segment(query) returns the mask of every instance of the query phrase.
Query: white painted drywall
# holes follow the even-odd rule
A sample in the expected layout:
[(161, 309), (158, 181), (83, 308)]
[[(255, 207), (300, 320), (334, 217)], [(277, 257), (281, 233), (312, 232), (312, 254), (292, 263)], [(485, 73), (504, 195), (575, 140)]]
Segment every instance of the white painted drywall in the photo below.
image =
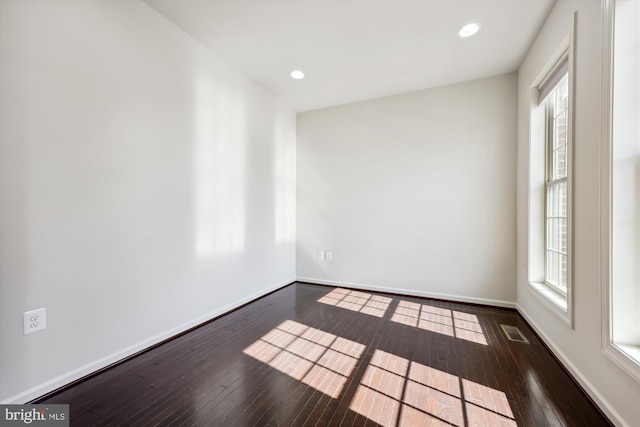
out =
[[(603, 354), (601, 344), (600, 234), (600, 195), (601, 117), (602, 35), (601, 31), (602, 11), (600, 2), (558, 0), (520, 67), (518, 78), (518, 229), (518, 308), (533, 325), (591, 396), (617, 425), (640, 426), (640, 384)], [(577, 11), (575, 41), (576, 47), (574, 117), (574, 231), (573, 276), (575, 329), (571, 329), (533, 295), (527, 282), (528, 226), (529, 128), (531, 84), (568, 32), (570, 19)]]
[[(297, 273), (298, 279), (322, 283), (346, 284), (350, 286), (503, 305), (515, 303), (515, 241), (516, 77), (514, 73), (444, 87), (298, 114), (297, 123)], [(333, 260), (317, 260), (317, 250), (332, 250)]]
[[(0, 322), (0, 402), (24, 402), (295, 279), (295, 114), (287, 107), (176, 28), (146, 4), (136, 1), (4, 1), (0, 2)], [(22, 335), (22, 312), (42, 307), (47, 309), (47, 330), (27, 336)]]

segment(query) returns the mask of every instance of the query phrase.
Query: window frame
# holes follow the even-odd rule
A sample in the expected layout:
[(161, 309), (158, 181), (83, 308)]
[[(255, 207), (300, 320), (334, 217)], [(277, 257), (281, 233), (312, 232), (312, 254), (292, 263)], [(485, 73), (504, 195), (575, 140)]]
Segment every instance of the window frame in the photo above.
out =
[[(575, 64), (575, 49), (576, 13), (574, 12), (568, 24), (568, 29), (563, 39), (533, 80), (530, 85), (529, 163), (528, 256), (528, 291), (570, 328), (574, 329), (573, 300), (574, 302), (573, 271), (573, 158), (575, 110), (574, 106)], [(540, 89), (561, 68), (565, 55), (568, 72), (568, 100), (566, 129), (567, 151), (567, 272), (567, 293), (561, 291), (558, 287), (546, 282), (546, 239), (547, 179), (549, 166), (547, 153), (549, 124), (545, 102), (540, 103)]]
[(613, 119), (614, 49), (615, 15), (614, 0), (603, 0), (602, 26), (603, 30), (602, 73), (602, 131), (601, 162), (601, 209), (600, 213), (601, 223), (600, 230), (601, 246), (600, 250), (601, 266), (601, 299), (602, 303), (601, 342), (602, 351), (606, 356), (640, 383), (640, 346), (625, 345), (614, 341), (612, 260), (613, 226)]

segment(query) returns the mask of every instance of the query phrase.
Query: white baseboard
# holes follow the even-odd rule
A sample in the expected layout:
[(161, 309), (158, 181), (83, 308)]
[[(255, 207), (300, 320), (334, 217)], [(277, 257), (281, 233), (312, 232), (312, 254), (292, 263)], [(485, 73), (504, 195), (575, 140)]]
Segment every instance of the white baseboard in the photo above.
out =
[(139, 352), (187, 330), (214, 318), (229, 312), (240, 306), (294, 282), (294, 278), (261, 291), (216, 310), (201, 316), (190, 321), (119, 351), (92, 362), (86, 364), (78, 368), (60, 375), (45, 382), (1, 401), (0, 404), (23, 404), (46, 394), (90, 374)]
[(508, 308), (516, 308), (516, 303), (508, 301), (480, 298), (431, 292), (426, 292), (409, 289), (383, 287), (356, 283), (335, 281), (306, 277), (298, 277), (296, 281), (322, 285), (339, 286), (372, 291), (385, 292), (395, 294), (431, 298), (459, 302), (471, 303)]
[(570, 360), (541, 329), (532, 319), (520, 305), (516, 305), (516, 309), (543, 340), (555, 356), (570, 373), (583, 389), (598, 406), (615, 425), (621, 427), (630, 427), (608, 402), (586, 378), (581, 372)]

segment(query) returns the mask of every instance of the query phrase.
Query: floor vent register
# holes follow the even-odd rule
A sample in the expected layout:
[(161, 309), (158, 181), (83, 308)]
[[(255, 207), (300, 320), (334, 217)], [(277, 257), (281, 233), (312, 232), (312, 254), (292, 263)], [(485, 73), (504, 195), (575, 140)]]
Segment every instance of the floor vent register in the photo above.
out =
[(519, 329), (515, 326), (507, 325), (502, 325), (501, 323), (501, 327), (509, 340), (528, 344), (529, 342), (524, 336)]

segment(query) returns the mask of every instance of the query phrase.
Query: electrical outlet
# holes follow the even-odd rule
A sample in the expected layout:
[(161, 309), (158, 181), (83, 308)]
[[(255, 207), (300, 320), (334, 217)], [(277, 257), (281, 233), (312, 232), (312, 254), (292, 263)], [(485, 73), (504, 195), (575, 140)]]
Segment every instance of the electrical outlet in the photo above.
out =
[(318, 255), (317, 255), (319, 260), (325, 260), (325, 251), (323, 250), (318, 250)]
[(23, 329), (24, 335), (30, 334), (44, 329), (46, 328), (46, 309), (44, 308), (26, 312), (23, 313)]
[(328, 251), (328, 249), (325, 254), (326, 261), (327, 260), (332, 260), (333, 258), (332, 251)]

